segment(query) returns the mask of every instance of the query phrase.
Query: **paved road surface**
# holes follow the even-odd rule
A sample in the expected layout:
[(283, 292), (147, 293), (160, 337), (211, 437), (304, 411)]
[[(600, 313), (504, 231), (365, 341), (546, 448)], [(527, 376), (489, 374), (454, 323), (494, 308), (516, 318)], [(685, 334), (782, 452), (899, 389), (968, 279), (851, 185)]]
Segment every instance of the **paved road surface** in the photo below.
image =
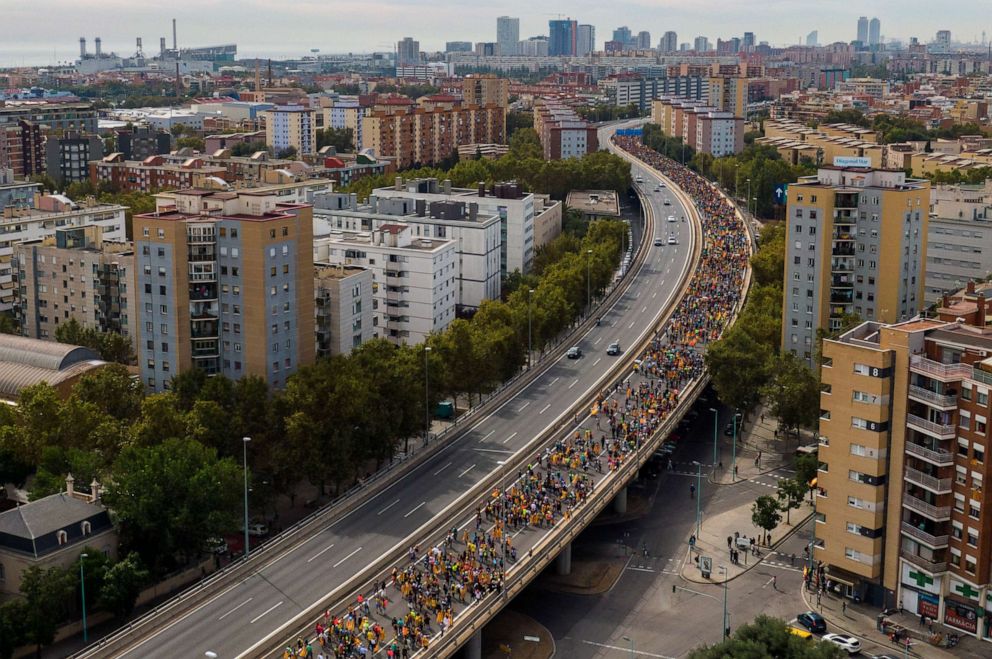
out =
[[(607, 345), (616, 339), (626, 349), (638, 342), (638, 337), (654, 325), (656, 317), (674, 295), (691, 252), (689, 222), (665, 223), (668, 213), (686, 214), (674, 196), (666, 190), (648, 193), (655, 208), (655, 234), (667, 238), (670, 232), (678, 238), (677, 246), (649, 247), (649, 256), (626, 295), (604, 315), (604, 324), (591, 329), (578, 344), (586, 355), (580, 360), (561, 359), (512, 400), (479, 422), (458, 441), (347, 516), (335, 522), (293, 550), (271, 560), (253, 576), (219, 594), (121, 656), (132, 657), (202, 657), (208, 649), (223, 657), (236, 657), (254, 648), (281, 642), (280, 638), (269, 638), (275, 630), (333, 592), (363, 566), (373, 563), (434, 517), (516, 451), (549, 426), (579, 398), (598, 389), (597, 382), (613, 357), (605, 355)], [(640, 172), (647, 182), (655, 179), (647, 170)], [(664, 207), (663, 199), (669, 198), (674, 206)]]

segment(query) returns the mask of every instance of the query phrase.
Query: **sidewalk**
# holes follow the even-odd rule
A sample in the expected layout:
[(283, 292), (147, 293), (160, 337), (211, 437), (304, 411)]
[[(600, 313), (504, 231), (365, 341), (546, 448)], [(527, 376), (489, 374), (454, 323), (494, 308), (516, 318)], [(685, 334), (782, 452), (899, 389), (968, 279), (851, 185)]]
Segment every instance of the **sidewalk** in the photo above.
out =
[[(709, 481), (718, 484), (729, 484), (749, 479), (792, 464), (792, 457), (797, 447), (816, 442), (814, 433), (804, 430), (798, 443), (792, 434), (787, 435), (777, 431), (778, 423), (764, 406), (760, 406), (743, 420), (743, 429), (738, 428), (736, 459), (737, 473), (735, 479), (733, 473), (733, 438), (722, 435), (724, 429), (720, 427), (719, 448), (720, 463), (722, 463), (710, 477)], [(754, 462), (760, 452), (760, 463)]]
[[(827, 622), (829, 632), (843, 632), (884, 648), (886, 654), (902, 657), (904, 649), (878, 630), (876, 619), (880, 610), (826, 592), (821, 596), (818, 606), (815, 592), (807, 592), (804, 587), (800, 592), (804, 608), (821, 613)], [(939, 648), (928, 643), (929, 629), (919, 626), (920, 618), (910, 613), (896, 613), (885, 618), (890, 621), (907, 629), (912, 637), (909, 655), (926, 659), (941, 659), (953, 657), (989, 657), (989, 647), (986, 643), (960, 633), (960, 642), (952, 651)], [(945, 637), (956, 630), (934, 622), (932, 631), (941, 633)], [(845, 611), (842, 601), (848, 602)]]

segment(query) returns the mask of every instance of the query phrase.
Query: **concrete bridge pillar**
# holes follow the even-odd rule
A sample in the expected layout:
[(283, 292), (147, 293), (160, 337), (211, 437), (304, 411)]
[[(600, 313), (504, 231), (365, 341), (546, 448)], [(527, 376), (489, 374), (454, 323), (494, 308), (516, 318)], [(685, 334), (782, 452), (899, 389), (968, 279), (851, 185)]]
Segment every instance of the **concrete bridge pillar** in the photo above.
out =
[(561, 576), (568, 576), (571, 572), (572, 552), (571, 543), (569, 543), (563, 547), (556, 560), (556, 573)]
[(627, 486), (618, 491), (614, 498), (612, 503), (614, 512), (619, 515), (624, 515), (627, 511)]
[(468, 641), (463, 648), (463, 655), (464, 659), (481, 659), (482, 655), (482, 631), (478, 630)]

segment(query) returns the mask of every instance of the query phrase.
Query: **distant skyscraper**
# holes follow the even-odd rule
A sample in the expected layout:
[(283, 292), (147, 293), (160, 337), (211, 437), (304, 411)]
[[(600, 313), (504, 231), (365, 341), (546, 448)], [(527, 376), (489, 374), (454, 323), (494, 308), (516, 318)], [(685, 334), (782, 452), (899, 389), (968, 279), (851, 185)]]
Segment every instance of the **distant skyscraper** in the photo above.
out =
[(868, 45), (872, 46), (876, 46), (881, 43), (880, 34), (880, 21), (877, 17), (873, 17), (869, 22)]
[(708, 52), (710, 49), (708, 38), (704, 36), (699, 36), (695, 38), (694, 43), (693, 49), (697, 52)]
[(449, 53), (456, 52), (472, 52), (473, 48), (472, 42), (460, 41), (449, 41), (451, 42), (446, 42), (445, 51)]
[(577, 48), (577, 21), (569, 19), (549, 20), (549, 39), (548, 50), (550, 56), (575, 56)]
[(659, 49), (661, 52), (668, 53), (678, 51), (678, 42), (677, 33), (673, 31), (666, 31), (661, 39), (659, 43)]
[(405, 66), (418, 65), (420, 62), (420, 57), (419, 42), (410, 37), (403, 37), (405, 38), (397, 43), (397, 66)]
[(651, 42), (651, 35), (649, 31), (640, 31), (637, 36), (636, 41), (636, 45), (637, 49), (642, 50), (647, 50), (652, 47)]
[(949, 30), (940, 30), (937, 31), (935, 40), (929, 48), (930, 52), (939, 53), (950, 53), (951, 33)]
[(506, 16), (497, 17), (497, 41), (501, 55), (513, 55), (517, 53), (518, 43), (520, 41), (519, 26), (519, 18)]
[(595, 27), (590, 24), (579, 24), (577, 27), (577, 55), (584, 56), (591, 54), (595, 51)]
[(741, 49), (746, 52), (753, 52), (755, 45), (755, 36), (753, 32), (745, 32), (742, 41), (741, 45)]
[(818, 31), (813, 29), (806, 37), (805, 46), (818, 46)]
[(613, 31), (613, 40), (623, 45), (625, 49), (629, 48), (633, 43), (632, 31), (626, 26), (621, 27), (617, 28)]
[(863, 44), (868, 44), (869, 24), (868, 17), (862, 16), (858, 18), (857, 27), (857, 40)]

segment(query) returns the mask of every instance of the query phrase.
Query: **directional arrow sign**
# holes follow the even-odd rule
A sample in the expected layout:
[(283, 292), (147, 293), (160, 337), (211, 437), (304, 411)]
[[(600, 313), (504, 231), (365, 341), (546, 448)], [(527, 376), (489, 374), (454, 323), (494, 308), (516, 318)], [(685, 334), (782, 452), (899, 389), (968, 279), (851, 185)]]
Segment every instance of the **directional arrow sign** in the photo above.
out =
[(788, 184), (780, 184), (774, 189), (775, 201), (776, 203), (781, 204), (785, 203)]

